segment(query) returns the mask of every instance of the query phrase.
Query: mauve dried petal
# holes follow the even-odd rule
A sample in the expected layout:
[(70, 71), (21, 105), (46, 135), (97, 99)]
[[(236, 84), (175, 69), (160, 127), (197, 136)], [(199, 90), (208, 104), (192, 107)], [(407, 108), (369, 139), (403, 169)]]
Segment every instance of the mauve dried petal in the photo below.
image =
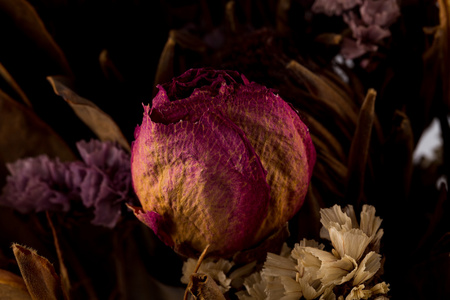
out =
[(131, 187), (130, 157), (122, 148), (111, 142), (101, 142), (94, 139), (89, 142), (80, 141), (77, 146), (83, 161), (61, 163), (58, 158), (50, 159), (45, 155), (33, 158), (27, 158), (7, 165), (11, 175), (7, 177), (7, 183), (0, 198), (0, 204), (11, 207), (23, 213), (48, 210), (61, 211), (69, 211), (71, 201), (82, 201), (85, 207), (94, 208), (94, 215), (93, 224), (113, 228), (121, 215), (121, 204), (125, 201), (132, 201), (135, 197)]
[(400, 15), (400, 10), (396, 0), (367, 0), (360, 6), (360, 13), (363, 21), (368, 25), (377, 25), (383, 27), (388, 27), (393, 24)]
[(341, 45), (341, 49), (340, 53), (342, 54), (344, 58), (349, 59), (354, 59), (359, 57), (363, 55), (368, 52), (375, 51), (377, 50), (377, 46), (372, 44), (367, 44), (359, 43), (355, 40), (348, 38), (344, 38), (342, 41)]
[(34, 211), (43, 211), (47, 210), (66, 211), (70, 208), (69, 199), (67, 192), (72, 188), (68, 180), (70, 178), (69, 171), (66, 165), (58, 160), (60, 159), (51, 160), (47, 155), (43, 155), (33, 158), (27, 158), (6, 165), (11, 175), (7, 177), (7, 182), (3, 189), (0, 199), (0, 204), (11, 207), (22, 213), (28, 213)]
[(335, 15), (337, 16), (342, 15), (343, 11), (348, 10), (353, 8), (357, 5), (359, 5), (363, 2), (360, 0), (316, 0), (313, 4), (311, 8), (311, 10), (315, 13), (321, 13), (325, 14), (329, 16)]
[(344, 14), (344, 20), (349, 26), (352, 31), (354, 38), (360, 43), (376, 43), (387, 37), (391, 34), (388, 29), (382, 28), (378, 25), (365, 25), (363, 21), (357, 16), (352, 12), (347, 13), (349, 14)]
[(80, 196), (83, 202), (86, 207), (94, 207), (94, 216), (93, 224), (109, 227), (114, 227), (120, 217), (121, 203), (133, 197), (131, 189), (130, 157), (117, 145), (111, 142), (101, 142), (97, 140), (92, 140), (89, 142), (81, 141), (77, 143), (77, 147), (85, 164), (71, 164), (71, 170), (73, 174), (78, 174), (74, 177), (79, 181)]

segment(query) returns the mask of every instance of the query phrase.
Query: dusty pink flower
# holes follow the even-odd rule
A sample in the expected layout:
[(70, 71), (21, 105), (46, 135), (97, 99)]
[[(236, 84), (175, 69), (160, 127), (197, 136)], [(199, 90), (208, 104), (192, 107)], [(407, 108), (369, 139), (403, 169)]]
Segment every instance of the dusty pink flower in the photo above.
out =
[(398, 5), (396, 0), (365, 0), (360, 8), (360, 12), (362, 20), (368, 25), (377, 25), (383, 27), (388, 27), (393, 24), (400, 15), (400, 9)]
[(135, 198), (131, 185), (130, 159), (129, 154), (112, 142), (101, 142), (94, 139), (88, 142), (81, 141), (76, 144), (83, 161), (65, 162), (60, 162), (58, 158), (52, 159), (45, 155), (22, 159), (7, 165), (10, 174), (0, 196), (0, 205), (9, 206), (23, 213), (46, 211), (68, 211), (74, 202), (82, 202), (84, 206), (94, 210), (93, 224), (111, 228), (115, 226), (121, 215), (122, 206), (125, 201), (132, 202)]
[(55, 211), (68, 211), (70, 207), (70, 196), (68, 192), (72, 189), (68, 166), (57, 159), (50, 159), (47, 155), (43, 155), (33, 158), (26, 158), (6, 165), (11, 175), (6, 178), (7, 181), (0, 196), (0, 204), (6, 206), (11, 207), (22, 213), (29, 213), (33, 211), (44, 211), (48, 210)]
[(266, 87), (248, 81), (244, 76), (232, 71), (218, 71), (207, 69), (191, 69), (171, 82), (158, 86), (159, 92), (153, 100), (152, 107), (146, 106), (142, 123), (135, 131), (135, 140), (132, 145), (131, 169), (134, 189), (143, 207), (135, 211), (136, 215), (154, 231), (166, 243), (183, 255), (195, 255), (210, 244), (210, 251), (218, 255), (226, 256), (255, 245), (288, 221), (301, 207), (307, 190), (315, 160), (315, 151), (307, 129), (291, 106)]
[(329, 16), (335, 15), (337, 16), (341, 15), (344, 11), (351, 9), (362, 3), (362, 0), (316, 0), (313, 4), (311, 10), (315, 13), (321, 13), (325, 14)]

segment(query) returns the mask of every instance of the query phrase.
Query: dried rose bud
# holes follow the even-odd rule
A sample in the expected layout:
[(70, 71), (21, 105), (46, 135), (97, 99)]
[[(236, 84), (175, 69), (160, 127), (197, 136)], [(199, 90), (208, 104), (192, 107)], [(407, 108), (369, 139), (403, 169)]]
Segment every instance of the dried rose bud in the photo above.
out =
[(217, 71), (209, 69), (192, 69), (168, 83), (158, 86), (159, 92), (153, 100), (152, 108), (146, 105), (142, 125), (137, 127), (132, 148), (131, 164), (133, 185), (143, 208), (135, 210), (137, 217), (151, 228), (161, 240), (181, 254), (189, 256), (197, 255), (210, 243), (210, 254), (229, 256), (240, 250), (246, 249), (257, 244), (286, 223), (301, 207), (308, 187), (315, 159), (315, 151), (307, 129), (291, 106), (267, 88), (252, 82), (234, 71)]

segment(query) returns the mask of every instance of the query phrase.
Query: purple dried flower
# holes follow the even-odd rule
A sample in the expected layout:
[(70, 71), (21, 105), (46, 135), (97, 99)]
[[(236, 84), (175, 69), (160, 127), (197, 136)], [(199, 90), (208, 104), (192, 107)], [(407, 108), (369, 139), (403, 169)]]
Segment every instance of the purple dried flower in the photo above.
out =
[(120, 216), (123, 202), (134, 198), (131, 186), (130, 156), (117, 145), (111, 142), (101, 142), (94, 139), (89, 142), (80, 141), (77, 146), (83, 161), (67, 162), (60, 162), (58, 158), (51, 160), (45, 155), (33, 158), (26, 158), (7, 165), (11, 175), (7, 177), (7, 183), (0, 198), (0, 204), (14, 208), (23, 213), (37, 212), (46, 210), (63, 211), (68, 211), (72, 201), (81, 201), (86, 208), (94, 208), (94, 215), (93, 224), (113, 228), (117, 222)]
[(80, 196), (83, 202), (86, 207), (93, 207), (95, 216), (92, 223), (96, 225), (102, 225), (108, 227), (114, 227), (120, 217), (121, 211), (121, 204), (128, 199), (132, 198), (130, 163), (130, 156), (115, 144), (111, 142), (101, 142), (94, 139), (89, 142), (81, 141), (77, 143), (78, 150), (85, 164), (74, 163), (70, 165), (71, 172), (75, 174), (78, 182)]
[(159, 86), (159, 92), (153, 101), (153, 108), (146, 107), (142, 124), (136, 129), (131, 162), (133, 185), (144, 210), (136, 210), (137, 216), (152, 229), (166, 244), (174, 247), (177, 252), (187, 255), (194, 255), (210, 244), (210, 251), (218, 255), (227, 256), (256, 244), (282, 226), (300, 209), (307, 190), (315, 159), (315, 151), (306, 127), (291, 107), (271, 90), (255, 83), (251, 83), (237, 72), (193, 68), (171, 82)]
[(321, 13), (325, 14), (329, 16), (335, 15), (337, 16), (341, 15), (344, 11), (351, 9), (358, 5), (362, 4), (362, 0), (316, 0), (313, 4), (311, 8), (312, 12), (317, 13)]
[(391, 34), (389, 30), (381, 27), (378, 25), (366, 25), (354, 12), (351, 11), (343, 15), (344, 20), (349, 26), (352, 31), (354, 40), (348, 38), (344, 38), (341, 47), (341, 53), (345, 58), (349, 59), (353, 59), (358, 57), (370, 51), (376, 51), (378, 47), (376, 44)]
[(365, 0), (360, 8), (360, 12), (362, 20), (368, 25), (377, 25), (386, 28), (393, 24), (400, 15), (400, 10), (396, 0)]
[(68, 167), (57, 158), (51, 161), (47, 155), (42, 155), (35, 158), (26, 158), (6, 165), (11, 175), (6, 178), (7, 182), (0, 197), (0, 204), (6, 206), (16, 209), (22, 213), (29, 213), (33, 211), (44, 211), (48, 210), (57, 211), (68, 211), (70, 207), (70, 200), (68, 192), (72, 189)]

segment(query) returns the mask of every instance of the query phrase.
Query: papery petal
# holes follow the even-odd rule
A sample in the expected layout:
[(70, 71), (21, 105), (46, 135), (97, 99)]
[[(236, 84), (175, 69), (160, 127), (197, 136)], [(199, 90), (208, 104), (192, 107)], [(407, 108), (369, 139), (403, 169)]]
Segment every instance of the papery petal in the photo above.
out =
[(358, 261), (364, 252), (371, 240), (362, 230), (358, 229), (352, 229), (348, 231), (339, 230), (333, 227), (330, 227), (329, 231), (332, 244), (341, 257), (347, 255), (353, 258)]
[(297, 259), (299, 265), (298, 267), (300, 276), (303, 276), (304, 274), (308, 274), (314, 280), (320, 277), (318, 273), (323, 264), (333, 262), (338, 260), (334, 255), (329, 252), (312, 247), (296, 247), (291, 254), (293, 258)]
[(370, 289), (373, 295), (380, 294), (384, 294), (388, 293), (389, 289), (389, 284), (384, 283), (386, 282), (382, 282), (375, 285)]
[(269, 276), (278, 277), (283, 276), (288, 277), (295, 278), (297, 273), (296, 264), (294, 260), (290, 258), (286, 258), (272, 253), (267, 253), (267, 258), (264, 264), (262, 274), (265, 276)]
[(283, 285), (282, 285), (280, 277), (263, 276), (263, 277), (266, 282), (266, 287), (265, 291), (268, 297), (264, 300), (277, 300), (283, 297), (284, 296), (284, 292), (285, 290)]
[[(219, 288), (223, 293), (227, 292), (230, 288), (231, 279), (226, 276), (234, 264), (228, 260), (222, 259), (217, 260), (209, 259), (205, 259), (201, 264), (197, 272), (197, 273), (206, 274), (216, 282)], [(191, 276), (194, 272), (198, 262), (198, 260), (196, 259), (189, 258), (183, 265), (182, 271), (183, 275), (181, 279), (181, 283), (188, 284), (191, 279)]]
[(299, 299), (303, 296), (301, 285), (296, 280), (291, 278), (292, 277), (280, 277), (280, 278), (285, 290), (284, 295), (280, 300), (292, 300)]
[(374, 276), (377, 273), (381, 266), (381, 255), (372, 251), (368, 253), (360, 263), (360, 265), (357, 271), (356, 272), (355, 277), (353, 281), (353, 285), (356, 286), (368, 280)]
[(154, 212), (161, 216), (160, 222), (152, 225), (163, 224), (175, 244), (188, 244), (194, 251), (201, 252), (207, 244), (211, 244), (210, 251), (228, 255), (252, 245), (259, 236), (249, 238), (249, 233), (255, 233), (266, 216), (269, 194), (269, 187), (265, 180), (266, 173), (253, 149), (246, 138), (244, 133), (225, 116), (216, 111), (206, 111), (197, 122), (183, 121), (167, 125), (153, 122), (149, 115), (149, 108), (146, 107), (142, 125), (135, 132), (136, 139), (132, 146), (132, 172), (134, 188), (145, 210)]
[(363, 205), (363, 207), (361, 213), (361, 220), (360, 229), (364, 231), (369, 237), (373, 238), (376, 234), (382, 222), (381, 218), (375, 216), (376, 211), (374, 206), (367, 205)]
[(352, 300), (367, 299), (371, 297), (372, 293), (370, 290), (365, 290), (365, 285), (360, 285), (358, 286), (353, 288), (350, 293), (349, 293), (345, 299), (346, 300)]
[(289, 104), (282, 99), (271, 90), (255, 83), (248, 83), (239, 87), (227, 102), (227, 110), (230, 120), (243, 130), (259, 157), (263, 166), (267, 171), (267, 181), (270, 187), (270, 207), (264, 228), (271, 226), (278, 228), (291, 218), (301, 208), (308, 187), (316, 157), (316, 153), (309, 134), (309, 130)]
[(174, 243), (171, 237), (167, 232), (165, 227), (165, 223), (163, 217), (157, 213), (152, 211), (145, 212), (140, 209), (135, 208), (134, 211), (135, 214), (138, 219), (152, 229), (156, 236), (167, 245), (173, 247)]
[(311, 278), (308, 273), (308, 275), (300, 278), (298, 280), (304, 298), (310, 300), (315, 299), (320, 296), (323, 292), (325, 287), (324, 286), (321, 282), (320, 280), (315, 280)]
[(352, 218), (344, 212), (340, 206), (337, 204), (330, 208), (322, 209), (320, 211), (321, 218), (320, 221), (325, 228), (329, 229), (334, 226), (340, 229), (345, 230), (349, 230), (355, 227), (354, 226)]
[(249, 276), (245, 279), (244, 284), (246, 291), (241, 291), (235, 293), (239, 300), (267, 300), (267, 295), (265, 291), (266, 287), (266, 283), (265, 279), (261, 276), (260, 272), (255, 272)]
[(331, 284), (334, 285), (340, 285), (346, 282), (351, 280), (355, 274), (357, 270), (357, 263), (352, 257), (348, 256), (344, 256), (342, 259), (334, 261), (327, 261), (322, 264), (320, 269), (316, 275), (321, 278), (322, 283), (327, 286)]
[(36, 212), (49, 210), (58, 211), (68, 211), (70, 207), (70, 198), (63, 191), (71, 190), (73, 188), (68, 180), (68, 169), (65, 163), (60, 162), (58, 158), (51, 160), (47, 155), (42, 155), (37, 157), (21, 159), (15, 162), (6, 164), (7, 168), (11, 174), (6, 179), (6, 184), (3, 188), (2, 194), (0, 197), (0, 204), (11, 207), (22, 213)]

